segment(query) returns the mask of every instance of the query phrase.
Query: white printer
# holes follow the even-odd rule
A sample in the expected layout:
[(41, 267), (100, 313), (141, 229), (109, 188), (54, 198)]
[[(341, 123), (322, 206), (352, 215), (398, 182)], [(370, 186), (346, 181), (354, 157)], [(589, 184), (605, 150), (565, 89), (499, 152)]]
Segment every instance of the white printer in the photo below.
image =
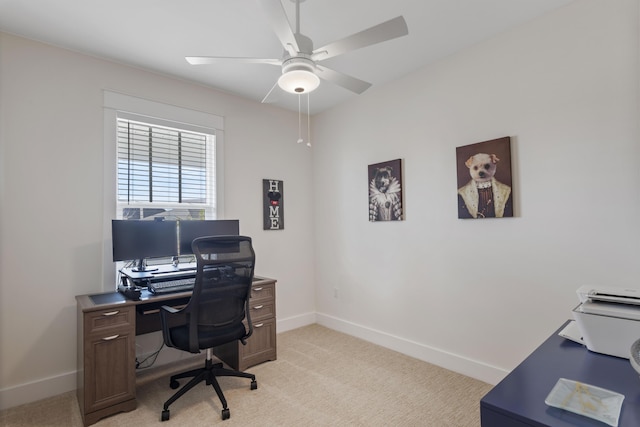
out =
[(573, 316), (582, 335), (582, 340), (589, 350), (596, 352), (628, 359), (630, 355), (630, 349), (633, 343), (640, 338), (640, 289), (584, 286), (577, 290), (580, 303), (573, 311)]

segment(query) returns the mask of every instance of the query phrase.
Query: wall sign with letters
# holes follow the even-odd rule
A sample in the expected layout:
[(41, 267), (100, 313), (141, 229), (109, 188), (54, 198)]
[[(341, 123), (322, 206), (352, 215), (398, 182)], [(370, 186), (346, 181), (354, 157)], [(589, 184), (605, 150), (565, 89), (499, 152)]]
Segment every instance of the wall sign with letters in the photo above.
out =
[(283, 192), (283, 180), (263, 179), (263, 230), (280, 230), (284, 229), (284, 215)]

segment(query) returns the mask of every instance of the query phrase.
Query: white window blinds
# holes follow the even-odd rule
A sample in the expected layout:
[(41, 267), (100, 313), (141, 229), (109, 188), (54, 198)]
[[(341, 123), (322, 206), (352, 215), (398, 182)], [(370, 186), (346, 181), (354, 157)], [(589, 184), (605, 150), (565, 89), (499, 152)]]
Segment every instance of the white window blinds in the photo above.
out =
[(123, 203), (132, 202), (161, 203), (191, 203), (206, 204), (208, 191), (207, 181), (208, 171), (207, 135), (135, 122), (130, 120), (118, 119), (118, 202)]
[(160, 204), (164, 206), (176, 204), (206, 205), (210, 202), (212, 182), (213, 152), (211, 145), (212, 135), (166, 127), (119, 118), (117, 122), (117, 194), (119, 204), (132, 204), (140, 203), (153, 205)]

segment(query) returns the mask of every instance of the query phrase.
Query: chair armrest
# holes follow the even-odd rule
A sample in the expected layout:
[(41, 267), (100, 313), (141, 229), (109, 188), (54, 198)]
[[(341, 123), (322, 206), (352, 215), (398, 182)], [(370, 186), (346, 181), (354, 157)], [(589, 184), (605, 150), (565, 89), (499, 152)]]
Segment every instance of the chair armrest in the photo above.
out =
[(171, 347), (176, 347), (172, 341), (169, 326), (169, 319), (174, 315), (181, 311), (181, 310), (175, 308), (170, 306), (161, 306), (160, 309), (161, 324), (162, 330), (163, 339), (166, 346)]
[(168, 311), (170, 314), (174, 314), (181, 311), (173, 307), (169, 306), (161, 306), (161, 309), (164, 310)]
[(245, 334), (240, 340), (240, 342), (244, 345), (246, 345), (246, 339), (250, 337), (253, 333), (253, 325), (250, 314), (251, 312), (250, 302), (249, 298), (247, 298), (245, 304), (245, 317), (248, 327), (248, 329)]

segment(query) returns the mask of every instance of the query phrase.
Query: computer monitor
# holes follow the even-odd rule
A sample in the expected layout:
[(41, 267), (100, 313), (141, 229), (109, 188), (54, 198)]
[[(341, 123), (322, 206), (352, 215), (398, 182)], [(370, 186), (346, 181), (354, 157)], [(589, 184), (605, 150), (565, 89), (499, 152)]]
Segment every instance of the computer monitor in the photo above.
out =
[(123, 261), (138, 260), (138, 267), (133, 271), (145, 271), (144, 259), (148, 258), (163, 257), (172, 257), (178, 255), (177, 244), (177, 221), (134, 220), (112, 220), (113, 261)]
[(192, 241), (198, 237), (222, 235), (239, 235), (239, 220), (179, 220), (179, 249), (180, 255), (193, 254), (191, 246)]

